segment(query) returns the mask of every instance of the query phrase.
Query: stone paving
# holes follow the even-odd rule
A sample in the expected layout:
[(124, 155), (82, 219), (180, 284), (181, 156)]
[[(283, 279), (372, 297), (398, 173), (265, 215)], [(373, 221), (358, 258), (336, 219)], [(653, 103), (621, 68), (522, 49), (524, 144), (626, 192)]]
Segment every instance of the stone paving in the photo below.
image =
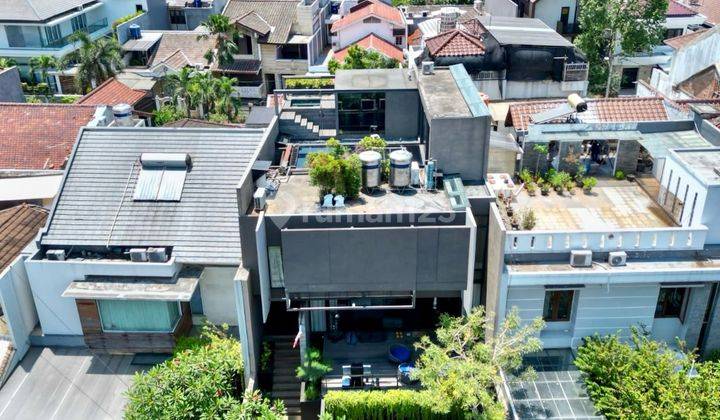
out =
[(543, 197), (538, 189), (536, 196), (530, 197), (525, 190), (518, 195), (512, 205), (515, 210), (521, 214), (528, 208), (532, 208), (537, 218), (535, 230), (599, 230), (610, 229), (671, 227), (675, 226), (664, 210), (635, 183), (613, 180), (601, 180), (590, 194), (585, 194), (581, 188), (576, 188), (574, 196), (567, 193), (560, 195), (553, 191)]

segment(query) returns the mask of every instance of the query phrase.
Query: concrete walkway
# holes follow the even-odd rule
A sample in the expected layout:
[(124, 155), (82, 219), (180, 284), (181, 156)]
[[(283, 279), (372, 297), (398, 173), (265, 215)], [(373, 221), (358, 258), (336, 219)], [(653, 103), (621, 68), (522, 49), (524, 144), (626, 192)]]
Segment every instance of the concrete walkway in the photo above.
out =
[(121, 419), (126, 400), (123, 394), (132, 382), (132, 374), (148, 367), (131, 365), (132, 356), (104, 355), (93, 355), (87, 349), (81, 348), (32, 347), (17, 367), (0, 391), (0, 419), (38, 419), (49, 420), (60, 419), (64, 420), (85, 419)]

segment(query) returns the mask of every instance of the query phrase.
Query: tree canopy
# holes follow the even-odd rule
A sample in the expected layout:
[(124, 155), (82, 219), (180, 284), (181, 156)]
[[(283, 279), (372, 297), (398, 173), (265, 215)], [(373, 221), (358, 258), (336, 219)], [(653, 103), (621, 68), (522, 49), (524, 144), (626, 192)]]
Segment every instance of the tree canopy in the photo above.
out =
[[(662, 40), (663, 26), (668, 6), (668, 0), (580, 0), (578, 21), (581, 31), (575, 41), (577, 46), (586, 54), (590, 65), (590, 90), (596, 93), (605, 91), (607, 83), (609, 68), (608, 63), (619, 57), (645, 51), (658, 44)], [(619, 78), (614, 76), (610, 82), (611, 92), (619, 87)]]
[(106, 80), (112, 77), (123, 68), (124, 64), (122, 60), (121, 53), (122, 48), (116, 39), (112, 38), (101, 38), (93, 41), (88, 34), (81, 31), (76, 31), (72, 36), (74, 41), (79, 42), (79, 48), (70, 54), (70, 58), (77, 63), (77, 68), (76, 83), (79, 91), (84, 93), (97, 86)]
[(342, 64), (334, 58), (329, 61), (328, 68), (330, 73), (333, 74), (339, 69), (373, 69), (394, 68), (398, 67), (398, 61), (387, 57), (375, 51), (363, 48), (358, 45), (353, 45), (348, 48), (348, 52)]

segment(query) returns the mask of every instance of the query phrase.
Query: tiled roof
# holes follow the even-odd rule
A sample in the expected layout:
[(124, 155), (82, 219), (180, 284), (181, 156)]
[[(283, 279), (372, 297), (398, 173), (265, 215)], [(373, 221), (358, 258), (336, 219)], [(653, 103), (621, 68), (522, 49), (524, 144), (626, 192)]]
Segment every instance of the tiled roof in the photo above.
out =
[(86, 4), (94, 2), (92, 0), (8, 0), (0, 2), (0, 20), (5, 21), (20, 21), (37, 22), (45, 20), (57, 15), (65, 13), (81, 7)]
[(271, 32), (272, 28), (262, 17), (255, 12), (252, 11), (234, 20), (234, 23), (239, 24), (264, 36)]
[(297, 7), (299, 1), (295, 0), (230, 0), (226, 6), (223, 14), (227, 16), (232, 21), (239, 19), (251, 12), (254, 12), (266, 22), (272, 29), (264, 42), (272, 44), (283, 44), (289, 39), (293, 23), (296, 17)]
[(702, 0), (700, 6), (687, 5), (706, 17), (706, 22), (715, 25), (720, 24), (720, 0)]
[(26, 204), (22, 204), (4, 210), (0, 210), (0, 273), (6, 268), (36, 236), (47, 220), (48, 211), (42, 207)]
[[(615, 122), (664, 121), (669, 119), (662, 98), (656, 97), (644, 98), (631, 97), (627, 98), (595, 99), (587, 99), (588, 110), (577, 114), (578, 118), (584, 123)], [(511, 104), (509, 108), (508, 118), (517, 131), (527, 131), (533, 115), (556, 107), (567, 102), (564, 100), (553, 100), (549, 101), (540, 101), (522, 102)]]
[(420, 45), (422, 37), (422, 32), (420, 28), (416, 28), (413, 32), (409, 34), (408, 39), (407, 41), (408, 45), (416, 46)]
[(678, 49), (693, 42), (708, 30), (706, 29), (700, 29), (696, 31), (688, 33), (683, 35), (671, 38), (665, 40), (664, 43), (674, 49)]
[(358, 45), (365, 49), (373, 50), (387, 57), (399, 61), (403, 61), (404, 57), (403, 52), (401, 49), (372, 33), (348, 46), (335, 52), (334, 53), (334, 58), (341, 62), (343, 62), (348, 53), (348, 49), (353, 45)]
[(333, 33), (343, 28), (372, 16), (392, 23), (399, 26), (405, 25), (402, 13), (397, 9), (378, 0), (366, 0), (353, 8), (353, 11), (332, 24), (331, 29)]
[(147, 95), (146, 91), (132, 89), (114, 78), (111, 78), (106, 81), (83, 97), (77, 102), (78, 104), (97, 105), (103, 105), (112, 106), (123, 103), (134, 105)]
[(91, 105), (34, 104), (0, 103), (0, 169), (34, 170), (47, 169), (61, 169), (71, 151), (77, 136), (79, 128), (85, 125), (93, 119), (96, 107)]
[(244, 59), (240, 60), (235, 60), (231, 63), (227, 64), (214, 63), (211, 67), (213, 71), (224, 73), (239, 74), (257, 74), (260, 70), (261, 64), (260, 60), (247, 60)]
[(668, 9), (666, 15), (670, 17), (693, 16), (697, 14), (697, 12), (689, 7), (675, 0), (669, 0), (668, 5)]
[(436, 57), (476, 56), (485, 54), (485, 48), (483, 42), (479, 39), (469, 34), (462, 30), (454, 29), (431, 38), (426, 39), (426, 44), (431, 56)]
[[(209, 36), (208, 38), (198, 40), (197, 37), (202, 33), (195, 31), (164, 31), (162, 36), (157, 46), (157, 50), (150, 60), (149, 67), (152, 68), (163, 62), (173, 69), (178, 69), (188, 65), (193, 65), (198, 64), (207, 65), (207, 61), (204, 56), (210, 50), (214, 48), (216, 41), (216, 36)], [(178, 55), (179, 50), (182, 54)]]
[(720, 95), (720, 61), (696, 73), (678, 84), (677, 88), (684, 93), (694, 98), (701, 99), (718, 99), (718, 95)]

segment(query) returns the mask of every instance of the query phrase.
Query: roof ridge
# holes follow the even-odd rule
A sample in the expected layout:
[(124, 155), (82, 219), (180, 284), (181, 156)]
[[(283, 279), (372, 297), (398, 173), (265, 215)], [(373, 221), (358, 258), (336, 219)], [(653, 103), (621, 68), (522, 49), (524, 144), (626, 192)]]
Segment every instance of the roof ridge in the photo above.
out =
[(31, 103), (9, 102), (0, 102), (0, 107), (7, 107), (11, 106), (18, 107), (55, 107), (60, 108), (64, 107), (71, 108), (76, 107), (91, 108), (95, 108), (95, 105), (88, 105), (77, 103), (72, 103), (68, 104), (64, 103)]

